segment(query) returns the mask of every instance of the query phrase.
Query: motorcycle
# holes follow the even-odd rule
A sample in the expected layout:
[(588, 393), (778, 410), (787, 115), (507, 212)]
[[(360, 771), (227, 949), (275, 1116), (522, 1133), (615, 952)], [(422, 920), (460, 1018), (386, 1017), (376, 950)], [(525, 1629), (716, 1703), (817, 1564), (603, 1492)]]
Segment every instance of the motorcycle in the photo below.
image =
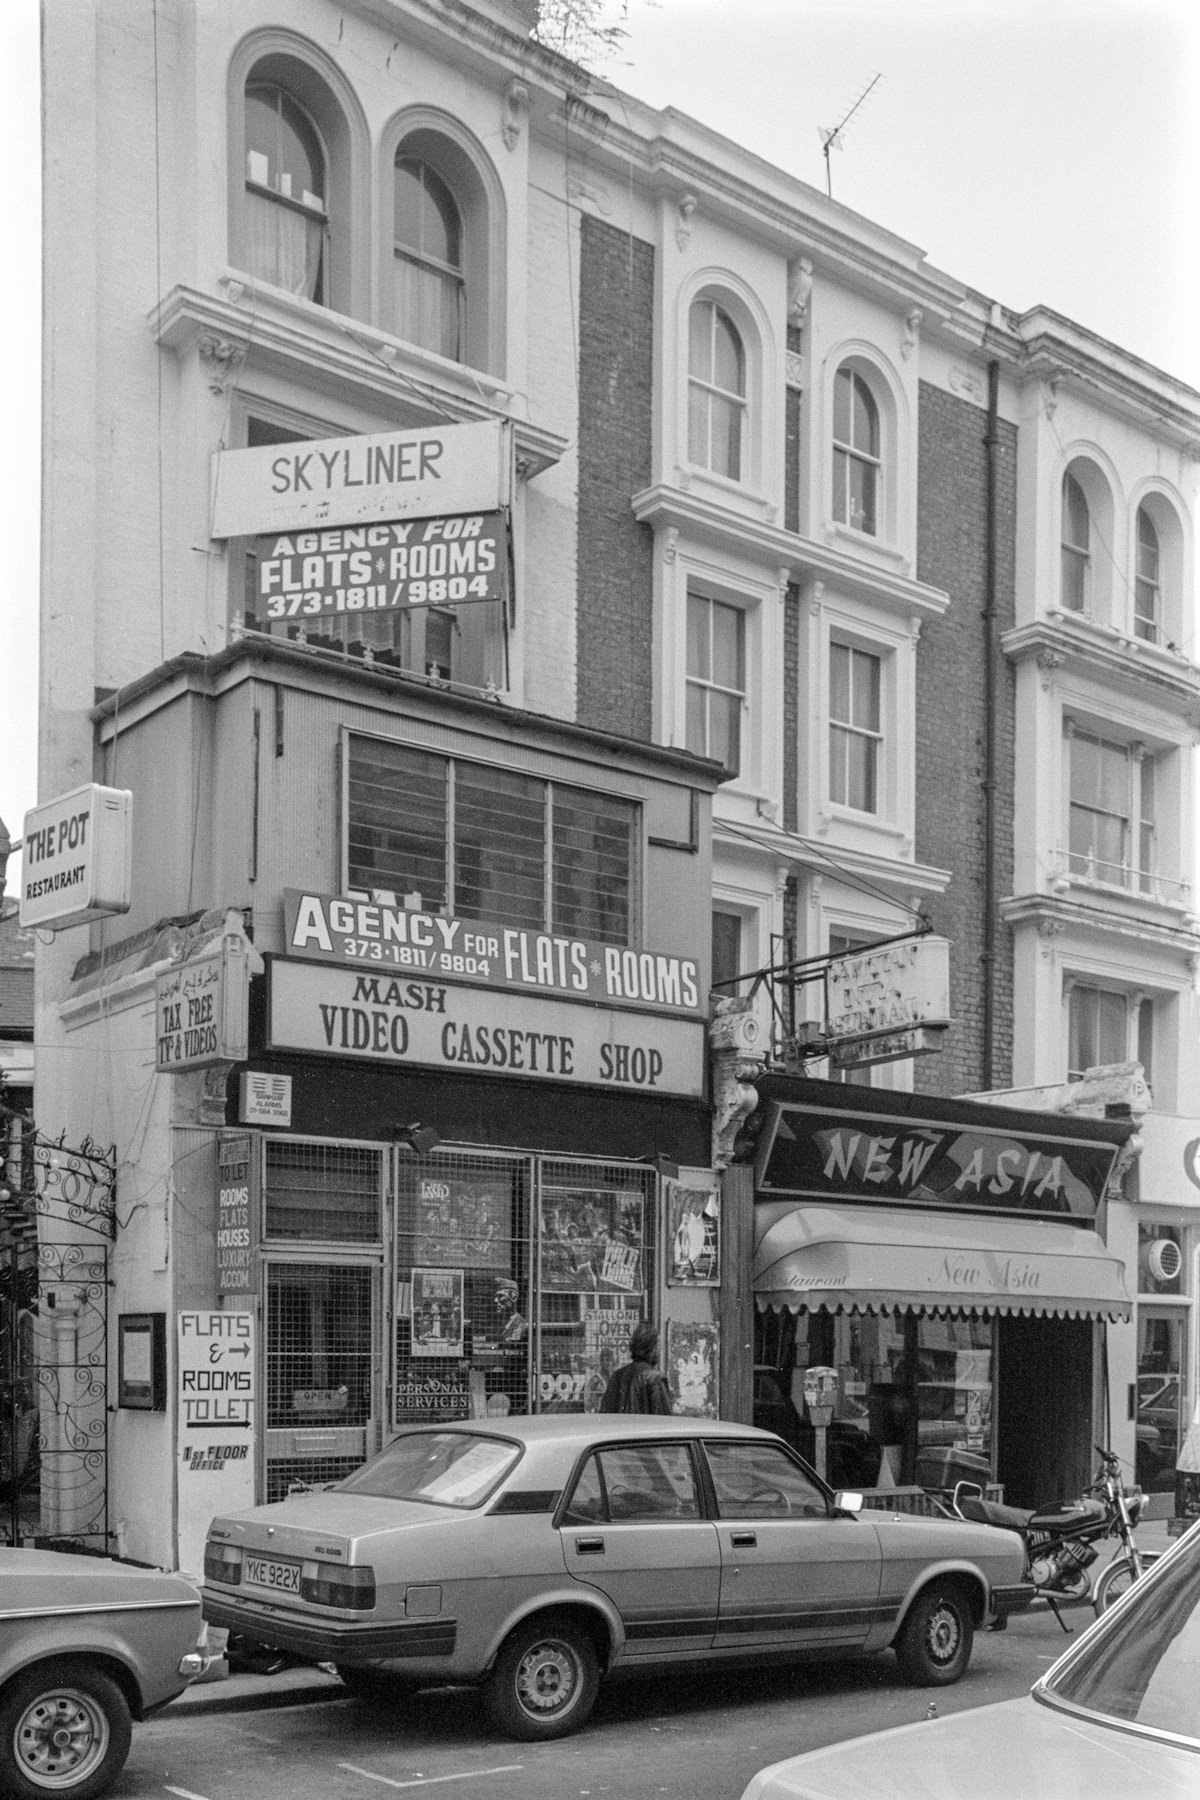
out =
[[(1026, 1579), (1036, 1589), (1034, 1597), (1046, 1600), (1065, 1633), (1070, 1631), (1058, 1610), (1058, 1602), (1091, 1601), (1098, 1616), (1119, 1598), (1157, 1557), (1157, 1553), (1139, 1551), (1134, 1534), (1145, 1502), (1141, 1487), (1123, 1485), (1118, 1457), (1097, 1446), (1100, 1468), (1092, 1485), (1078, 1501), (1028, 1510), (986, 1500), (979, 1485), (960, 1481), (953, 1490), (950, 1510), (960, 1518), (1016, 1531), (1026, 1544)], [(1122, 1547), (1101, 1573), (1093, 1589), (1091, 1570), (1099, 1555), (1098, 1544), (1112, 1536)]]

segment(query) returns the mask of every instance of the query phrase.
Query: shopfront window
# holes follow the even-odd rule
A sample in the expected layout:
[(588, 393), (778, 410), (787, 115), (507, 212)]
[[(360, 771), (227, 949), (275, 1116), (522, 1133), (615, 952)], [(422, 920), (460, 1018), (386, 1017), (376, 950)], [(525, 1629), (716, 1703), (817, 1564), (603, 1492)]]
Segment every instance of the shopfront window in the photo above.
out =
[(398, 1154), (394, 1422), (597, 1410), (609, 1376), (627, 1357), (632, 1328), (653, 1311), (655, 1227), (652, 1172), (642, 1168), (508, 1156), (479, 1156), (441, 1149), (425, 1157)]
[(1186, 1342), (1186, 1313), (1183, 1308), (1139, 1302), (1138, 1312), (1138, 1365), (1136, 1395), (1136, 1480), (1147, 1493), (1174, 1493), (1180, 1436)]
[(992, 1321), (971, 1316), (945, 1318), (912, 1313), (876, 1314), (822, 1313), (788, 1315), (768, 1329), (759, 1353), (781, 1369), (794, 1392), (791, 1373), (819, 1367), (837, 1370), (833, 1415), (825, 1435), (825, 1469), (819, 1467), (821, 1445), (810, 1425), (802, 1424), (799, 1447), (834, 1488), (952, 1488), (959, 1479), (988, 1484), (994, 1467), (993, 1418), (994, 1343)]

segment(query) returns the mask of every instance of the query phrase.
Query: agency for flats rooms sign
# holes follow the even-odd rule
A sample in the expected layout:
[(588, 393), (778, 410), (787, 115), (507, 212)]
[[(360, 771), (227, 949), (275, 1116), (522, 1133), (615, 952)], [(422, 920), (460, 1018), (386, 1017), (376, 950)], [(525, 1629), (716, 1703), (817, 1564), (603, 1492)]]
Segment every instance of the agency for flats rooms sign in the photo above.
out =
[(578, 1004), (499, 989), (454, 984), (431, 975), (269, 957), (267, 1048), (341, 1057), (359, 1057), (396, 1066), (417, 1065), (462, 1073), (573, 1083), (636, 1092), (693, 1097), (703, 1094), (705, 1035), (704, 1021)]
[(216, 539), (321, 530), (331, 527), (488, 513), (510, 502), (511, 443), (509, 429), (497, 420), (470, 424), (436, 425), (415, 430), (319, 440), (312, 439), (216, 453), (212, 460), (211, 533)]

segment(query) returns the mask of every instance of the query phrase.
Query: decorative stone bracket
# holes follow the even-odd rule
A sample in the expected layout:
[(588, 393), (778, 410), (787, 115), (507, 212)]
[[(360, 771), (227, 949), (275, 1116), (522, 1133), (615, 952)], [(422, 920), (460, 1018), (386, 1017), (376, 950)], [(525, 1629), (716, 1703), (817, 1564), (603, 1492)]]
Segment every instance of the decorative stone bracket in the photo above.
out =
[(712, 1062), (714, 1111), (712, 1131), (712, 1161), (714, 1169), (725, 1169), (731, 1161), (737, 1133), (756, 1108), (758, 1097), (754, 1084), (765, 1063), (765, 1046), (760, 1046), (761, 1026), (749, 998), (725, 997), (716, 1000), (715, 1015), (708, 1030)]

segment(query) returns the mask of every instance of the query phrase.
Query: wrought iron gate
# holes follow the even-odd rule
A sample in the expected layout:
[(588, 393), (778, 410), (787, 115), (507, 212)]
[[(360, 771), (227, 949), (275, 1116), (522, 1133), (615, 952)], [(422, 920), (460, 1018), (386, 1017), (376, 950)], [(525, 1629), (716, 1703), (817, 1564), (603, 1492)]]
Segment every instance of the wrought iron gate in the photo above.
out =
[(114, 1233), (115, 1168), (113, 1157), (86, 1140), (78, 1151), (40, 1136), (31, 1118), (0, 1104), (0, 1452), (0, 1543), (80, 1546), (107, 1552), (107, 1310), (109, 1249)]

